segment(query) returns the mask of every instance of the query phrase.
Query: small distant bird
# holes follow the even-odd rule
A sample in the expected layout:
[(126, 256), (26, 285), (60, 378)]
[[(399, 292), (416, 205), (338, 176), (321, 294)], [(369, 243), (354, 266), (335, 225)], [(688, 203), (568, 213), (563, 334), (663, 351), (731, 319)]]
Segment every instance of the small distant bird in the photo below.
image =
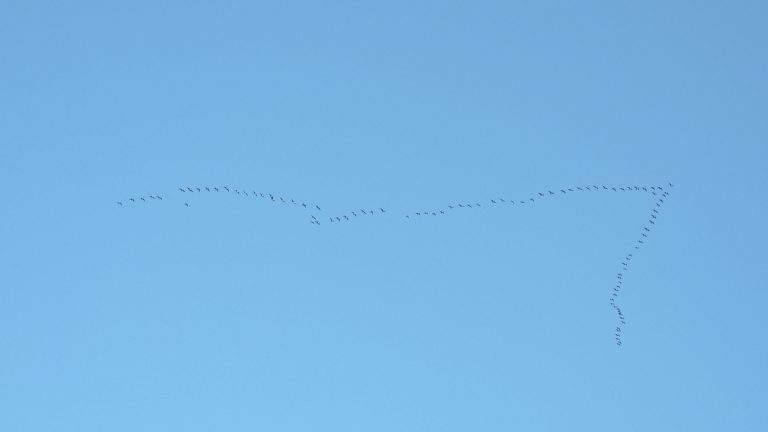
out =
[(387, 212), (382, 208), (380, 208), (380, 211), (383, 213)]
[(321, 208), (317, 205), (315, 205), (316, 208), (321, 211)]
[(584, 190), (580, 187), (575, 188), (580, 191)]
[(302, 205), (305, 209), (307, 207), (306, 203), (302, 203)]
[(194, 190), (192, 188), (188, 187), (187, 186), (187, 190), (190, 192), (194, 192)]
[(186, 207), (189, 207), (189, 204), (186, 202), (184, 203)]
[(363, 214), (367, 214), (365, 210), (361, 209), (361, 211)]
[(182, 188), (180, 187), (178, 188), (181, 192), (185, 192), (186, 191)]
[(539, 197), (540, 196), (544, 196), (544, 194), (540, 192), (538, 192)]
[(219, 192), (219, 188), (218, 187), (214, 187), (214, 190), (217, 192)]
[(357, 215), (354, 211), (350, 212), (352, 213), (354, 217), (357, 217)]
[(154, 195), (150, 195), (149, 198), (154, 199), (156, 199)]
[(560, 191), (564, 194), (567, 193), (565, 190), (561, 189)]
[(133, 198), (129, 198), (130, 201), (135, 202), (135, 199)]
[(196, 186), (196, 190), (199, 192), (201, 192), (201, 188), (197, 187)]
[(224, 186), (224, 189), (228, 192), (230, 192), (230, 189), (226, 186)]
[(121, 206), (123, 206), (123, 203), (119, 201), (117, 201), (117, 204)]
[(348, 216), (346, 215), (342, 216), (346, 219), (344, 220), (349, 220)]
[(495, 200), (491, 199), (491, 201), (490, 199), (491, 203), (496, 204), (497, 202)]
[(206, 191), (209, 192), (211, 191), (209, 187), (205, 187)]
[(146, 201), (144, 197), (139, 198), (143, 201)]
[(550, 190), (548, 190), (548, 192), (550, 195), (554, 195), (555, 193)]

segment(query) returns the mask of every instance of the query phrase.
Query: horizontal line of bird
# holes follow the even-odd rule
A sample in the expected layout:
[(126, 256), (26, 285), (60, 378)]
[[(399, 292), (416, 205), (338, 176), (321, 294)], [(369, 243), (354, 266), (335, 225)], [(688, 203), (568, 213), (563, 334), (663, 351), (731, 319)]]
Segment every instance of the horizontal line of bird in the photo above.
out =
[[(317, 211), (322, 211), (321, 207), (316, 204), (309, 204), (297, 201), (291, 198), (287, 199), (270, 193), (257, 192), (253, 189), (250, 194), (247, 190), (235, 188), (230, 188), (227, 186), (217, 187), (206, 186), (204, 187), (178, 187), (178, 191), (185, 193), (219, 193), (217, 192), (234, 193), (246, 197), (253, 197), (266, 199), (276, 203), (282, 203), (300, 206), (306, 209), (310, 206), (314, 207)], [(130, 198), (127, 200), (134, 204), (139, 201), (145, 202), (147, 201), (143, 196), (139, 198)], [(163, 197), (159, 195), (148, 195), (151, 200), (163, 200)], [(117, 205), (124, 206), (124, 201), (117, 201)], [(189, 203), (185, 201), (184, 205), (189, 208)]]
[[(563, 189), (559, 189), (560, 194), (549, 190), (546, 193), (542, 192), (538, 192), (538, 197), (544, 197), (582, 191), (637, 191), (650, 193), (656, 195), (665, 189), (661, 186), (617, 186), (593, 185), (588, 186)], [(444, 215), (451, 210), (458, 208), (466, 208), (483, 207), (479, 201), (474, 204), (470, 203), (461, 203), (450, 205), (442, 209), (406, 213), (405, 218), (409, 219), (413, 216), (433, 216)], [(531, 197), (526, 200), (519, 200), (499, 198), (495, 199), (488, 199), (489, 205), (506, 204), (513, 204), (517, 203), (524, 204), (531, 202), (535, 202), (535, 198)], [(334, 223), (345, 222), (350, 221), (359, 216), (356, 210), (343, 214), (329, 217), (329, 222)], [(310, 224), (320, 225), (322, 223), (315, 217), (311, 215)], [(366, 211), (362, 209), (358, 211), (365, 215), (371, 215), (375, 214), (373, 210)], [(384, 209), (380, 207), (380, 213), (387, 213)]]

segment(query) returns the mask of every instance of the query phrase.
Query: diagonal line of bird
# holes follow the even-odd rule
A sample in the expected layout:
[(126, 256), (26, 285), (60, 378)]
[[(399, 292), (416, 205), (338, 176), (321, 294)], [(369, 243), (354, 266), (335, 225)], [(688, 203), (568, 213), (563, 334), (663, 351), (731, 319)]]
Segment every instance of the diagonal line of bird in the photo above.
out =
[[(617, 323), (614, 334), (615, 344), (622, 347), (622, 332), (626, 322), (626, 318), (618, 302), (630, 264), (636, 253), (644, 247), (660, 216), (662, 208), (670, 194), (669, 190), (675, 186), (670, 182), (666, 186), (622, 186), (588, 185), (539, 192), (525, 199), (504, 198), (500, 197), (481, 201), (452, 203), (441, 208), (415, 211), (404, 214), (406, 220), (444, 216), (457, 212), (483, 207), (483, 202), (487, 206), (494, 207), (531, 205), (538, 200), (575, 193), (612, 192), (639, 192), (649, 194), (657, 198), (649, 213), (648, 218), (629, 252), (622, 258), (616, 278), (616, 283), (609, 298), (609, 304), (616, 315)], [(309, 223), (319, 227), (322, 223), (313, 213), (322, 211), (321, 207), (316, 203), (287, 198), (276, 194), (223, 186), (209, 186), (197, 187), (186, 186), (177, 188), (179, 193), (193, 196), (197, 194), (223, 194), (261, 200), (272, 204), (289, 206), (308, 212), (310, 216)], [(361, 208), (328, 217), (328, 222), (338, 224), (375, 216), (382, 216), (390, 214), (383, 207), (366, 209)], [(119, 207), (165, 201), (163, 195), (153, 195), (133, 197), (116, 202)], [(189, 200), (184, 200), (184, 207), (190, 207)]]

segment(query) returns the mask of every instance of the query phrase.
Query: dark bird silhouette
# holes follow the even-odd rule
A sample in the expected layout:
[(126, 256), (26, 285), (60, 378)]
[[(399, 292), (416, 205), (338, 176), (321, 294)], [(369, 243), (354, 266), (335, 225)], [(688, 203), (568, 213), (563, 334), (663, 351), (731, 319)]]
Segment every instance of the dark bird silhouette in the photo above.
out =
[(196, 186), (196, 190), (199, 192), (201, 192), (201, 188), (197, 187)]
[(230, 189), (226, 186), (223, 188), (228, 192), (230, 192)]
[(146, 201), (144, 197), (139, 198), (143, 201)]
[(548, 192), (550, 195), (554, 195), (555, 193), (550, 190), (548, 190)]
[(130, 198), (128, 199), (132, 202), (135, 202), (135, 199), (134, 198)]
[(387, 212), (382, 208), (380, 208), (380, 211), (383, 213)]
[(307, 207), (306, 203), (302, 203), (302, 205), (305, 209)]
[(192, 188), (188, 187), (187, 186), (187, 190), (190, 192), (194, 192), (194, 190)]
[(575, 188), (580, 191), (584, 190), (580, 187)]
[(497, 202), (495, 200), (491, 199), (491, 201), (490, 199), (491, 203), (496, 204)]
[(181, 192), (185, 192), (186, 191), (182, 188), (180, 187), (178, 188)]
[(346, 219), (344, 220), (349, 220), (348, 216), (346, 215), (342, 216)]
[(321, 211), (321, 208), (317, 205), (315, 205), (316, 208)]
[(123, 206), (123, 203), (119, 201), (116, 203), (121, 206)]
[(219, 188), (218, 187), (214, 187), (214, 190), (217, 192), (219, 192)]
[(544, 196), (544, 194), (540, 192), (538, 192), (539, 197), (540, 196)]
[(567, 193), (565, 190), (561, 189), (560, 190), (563, 194)]
[(189, 204), (186, 202), (184, 203), (186, 207), (189, 207)]
[(211, 191), (209, 187), (205, 187), (206, 191), (209, 192)]

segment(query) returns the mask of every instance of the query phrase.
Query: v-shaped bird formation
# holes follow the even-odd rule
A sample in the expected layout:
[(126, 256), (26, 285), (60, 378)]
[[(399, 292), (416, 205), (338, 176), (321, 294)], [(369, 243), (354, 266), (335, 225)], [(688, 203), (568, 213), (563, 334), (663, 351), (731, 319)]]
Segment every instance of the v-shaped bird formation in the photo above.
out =
[[(471, 211), (485, 206), (493, 208), (528, 206), (542, 200), (546, 200), (570, 194), (603, 193), (623, 193), (630, 192), (646, 194), (656, 197), (647, 219), (632, 247), (621, 260), (614, 287), (609, 298), (609, 304), (616, 315), (617, 323), (614, 334), (616, 346), (622, 346), (622, 332), (626, 322), (626, 318), (618, 302), (632, 259), (646, 244), (661, 215), (661, 209), (670, 195), (669, 190), (675, 186), (671, 182), (665, 186), (641, 186), (637, 185), (625, 186), (587, 185), (540, 191), (526, 197), (497, 197), (489, 199), (451, 203), (440, 208), (423, 209), (402, 214), (406, 221), (446, 216), (456, 212)], [(333, 224), (343, 224), (360, 219), (377, 218), (393, 214), (383, 207), (359, 208), (342, 213), (318, 217), (323, 210), (317, 203), (277, 194), (227, 186), (178, 186), (177, 191), (184, 208), (188, 208), (198, 195), (208, 194), (228, 196), (241, 199), (258, 200), (272, 205), (292, 208), (306, 212), (309, 216), (309, 223), (319, 227), (324, 221)], [(115, 202), (118, 207), (123, 207), (156, 203), (170, 203), (162, 194), (136, 196)]]

